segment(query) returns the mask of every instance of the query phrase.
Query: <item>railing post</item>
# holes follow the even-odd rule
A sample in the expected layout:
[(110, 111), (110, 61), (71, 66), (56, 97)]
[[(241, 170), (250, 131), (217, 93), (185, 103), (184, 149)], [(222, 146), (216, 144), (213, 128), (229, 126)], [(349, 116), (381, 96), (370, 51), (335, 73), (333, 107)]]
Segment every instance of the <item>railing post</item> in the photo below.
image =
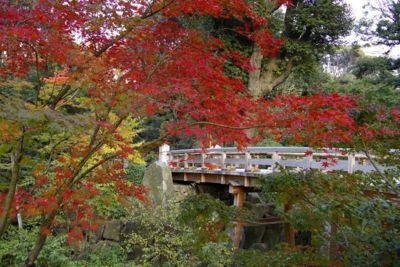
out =
[(207, 158), (207, 154), (203, 152), (201, 154), (201, 167), (203, 170), (206, 169), (205, 160)]
[(276, 165), (279, 161), (281, 157), (279, 156), (277, 152), (274, 152), (272, 155), (272, 159), (273, 163), (272, 167), (272, 171), (275, 172), (276, 166)]
[(188, 161), (189, 157), (188, 153), (185, 153), (184, 156), (184, 168), (185, 170), (189, 169)]
[(348, 156), (348, 173), (352, 174), (353, 172), (354, 174), (355, 162), (355, 155), (353, 153), (349, 153)]
[(225, 166), (226, 162), (225, 164), (226, 160), (226, 152), (223, 152), (221, 155), (221, 170), (226, 170), (227, 168), (226, 164)]
[(170, 150), (170, 146), (169, 145), (164, 143), (163, 145), (159, 147), (159, 160), (160, 164), (162, 162), (168, 164), (169, 159), (170, 161), (168, 154)]
[(311, 155), (305, 156), (305, 168), (306, 170), (310, 170), (311, 168), (313, 158), (313, 154), (309, 154)]
[(250, 165), (251, 154), (249, 152), (245, 152), (245, 172), (250, 172), (251, 170), (251, 163)]

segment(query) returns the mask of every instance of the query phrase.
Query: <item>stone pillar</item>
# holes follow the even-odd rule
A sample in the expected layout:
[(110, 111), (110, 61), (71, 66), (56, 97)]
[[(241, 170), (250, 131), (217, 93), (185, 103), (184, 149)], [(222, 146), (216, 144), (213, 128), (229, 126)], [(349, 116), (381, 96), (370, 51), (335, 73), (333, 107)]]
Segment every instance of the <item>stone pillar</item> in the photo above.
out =
[(173, 181), (171, 169), (168, 167), (167, 163), (161, 162), (154, 162), (147, 167), (145, 171), (142, 184), (149, 189), (148, 196), (152, 202), (154, 206), (166, 205), (168, 200), (171, 199), (173, 192)]

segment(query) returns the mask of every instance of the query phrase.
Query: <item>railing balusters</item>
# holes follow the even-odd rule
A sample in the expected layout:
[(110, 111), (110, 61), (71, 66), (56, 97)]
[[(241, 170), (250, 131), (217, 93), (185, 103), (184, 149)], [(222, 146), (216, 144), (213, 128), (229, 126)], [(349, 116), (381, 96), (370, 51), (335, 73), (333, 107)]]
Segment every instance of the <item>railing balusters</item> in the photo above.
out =
[[(258, 173), (269, 173), (270, 169), (274, 172), (279, 171), (278, 164), (283, 168), (306, 169), (318, 169), (325, 170), (320, 164), (316, 163), (320, 159), (326, 158), (334, 153), (339, 153), (338, 150), (328, 149), (313, 151), (313, 154), (308, 153), (311, 149), (307, 147), (249, 147), (244, 151), (240, 151), (233, 147), (213, 148), (207, 150), (191, 149), (169, 151), (169, 146), (164, 144), (160, 149), (159, 159), (160, 161), (169, 163), (172, 168), (183, 168), (186, 170), (191, 170), (199, 167), (203, 170), (208, 169), (209, 165), (211, 170), (218, 170), (235, 172), (235, 169), (244, 168), (245, 172), (251, 172), (255, 166)], [(365, 155), (359, 154), (349, 153), (347, 157), (347, 165), (346, 162), (346, 156), (340, 155), (338, 165), (333, 169), (346, 171), (353, 174), (355, 170), (361, 170), (367, 172), (372, 171), (369, 165), (365, 165), (357, 164), (356, 160), (368, 160)]]
[(277, 152), (273, 152), (272, 157), (273, 165), (271, 167), (273, 172), (275, 172), (277, 168), (277, 164), (279, 164), (280, 158), (280, 157)]
[(252, 167), (250, 163), (251, 155), (249, 152), (245, 152), (245, 164), (244, 166), (245, 172), (249, 172), (251, 171), (251, 167)]
[(221, 170), (227, 170), (226, 161), (226, 152), (223, 152), (221, 155)]
[(184, 153), (184, 168), (185, 170), (189, 169), (188, 158), (189, 160), (189, 154), (188, 153)]
[(305, 156), (305, 169), (307, 170), (311, 169), (311, 167), (313, 159), (313, 154), (312, 154)]
[(355, 155), (353, 153), (349, 153), (348, 156), (348, 173), (354, 173), (355, 163)]
[(205, 163), (205, 159), (207, 158), (207, 154), (203, 152), (201, 154), (201, 168), (204, 169), (202, 170), (207, 169)]

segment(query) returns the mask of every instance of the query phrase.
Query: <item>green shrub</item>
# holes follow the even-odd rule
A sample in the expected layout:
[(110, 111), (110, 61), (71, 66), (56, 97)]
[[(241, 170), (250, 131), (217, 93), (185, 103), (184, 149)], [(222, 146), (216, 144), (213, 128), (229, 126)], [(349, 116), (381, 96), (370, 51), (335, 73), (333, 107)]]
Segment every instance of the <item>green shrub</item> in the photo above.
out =
[(228, 265), (232, 262), (234, 250), (230, 241), (228, 225), (235, 213), (232, 208), (217, 200), (208, 195), (195, 195), (185, 199), (180, 203), (172, 203), (167, 207), (161, 207), (149, 210), (144, 208), (142, 210), (138, 210), (136, 215), (129, 220), (136, 225), (137, 230), (126, 237), (125, 247), (128, 253), (133, 254), (135, 263), (139, 265), (150, 266), (224, 266)]
[(125, 171), (126, 171), (128, 180), (137, 184), (141, 184), (144, 176), (144, 174), (146, 167), (144, 164), (129, 164)]
[[(0, 266), (23, 266), (28, 254), (34, 243), (37, 233), (38, 228), (26, 229), (19, 229), (11, 225), (0, 243)], [(66, 244), (66, 235), (58, 235), (56, 236), (49, 236), (43, 249), (37, 261), (38, 266), (66, 266), (69, 262), (69, 257), (72, 251)]]

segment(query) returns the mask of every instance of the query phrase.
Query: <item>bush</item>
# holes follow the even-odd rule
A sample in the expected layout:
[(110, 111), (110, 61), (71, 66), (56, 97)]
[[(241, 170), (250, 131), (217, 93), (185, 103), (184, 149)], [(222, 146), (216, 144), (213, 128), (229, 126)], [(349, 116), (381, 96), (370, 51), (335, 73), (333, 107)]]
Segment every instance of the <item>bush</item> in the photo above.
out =
[(144, 164), (129, 164), (125, 171), (126, 171), (128, 180), (137, 184), (141, 184), (144, 176), (144, 174), (146, 167)]
[[(37, 233), (38, 228), (28, 229), (19, 229), (11, 225), (0, 243), (0, 266), (23, 266), (28, 254), (34, 243)], [(69, 262), (69, 257), (72, 251), (66, 244), (66, 235), (59, 235), (57, 236), (49, 236), (45, 246), (42, 251), (37, 261), (38, 266), (66, 266)]]
[(208, 195), (195, 195), (185, 199), (180, 203), (172, 203), (167, 207), (161, 207), (150, 210), (146, 209), (138, 210), (137, 214), (129, 220), (136, 225), (136, 231), (126, 236), (125, 248), (131, 255), (134, 259), (136, 264), (148, 266), (221, 266), (229, 265), (232, 261), (233, 257), (233, 248), (229, 238), (228, 226), (233, 214), (232, 207), (228, 207), (220, 201), (215, 199)]

